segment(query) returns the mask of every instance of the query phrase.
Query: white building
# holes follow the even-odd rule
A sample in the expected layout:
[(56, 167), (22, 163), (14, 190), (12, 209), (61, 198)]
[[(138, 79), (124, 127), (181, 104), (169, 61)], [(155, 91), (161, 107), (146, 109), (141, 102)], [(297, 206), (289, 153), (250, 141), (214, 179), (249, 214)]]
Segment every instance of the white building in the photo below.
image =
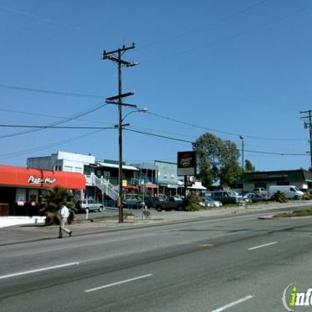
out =
[(47, 170), (63, 171), (68, 172), (75, 172), (85, 174), (85, 166), (88, 167), (92, 164), (95, 164), (95, 156), (64, 152), (60, 151), (59, 152), (49, 155), (51, 156), (35, 157), (27, 158), (27, 168), (35, 168)]

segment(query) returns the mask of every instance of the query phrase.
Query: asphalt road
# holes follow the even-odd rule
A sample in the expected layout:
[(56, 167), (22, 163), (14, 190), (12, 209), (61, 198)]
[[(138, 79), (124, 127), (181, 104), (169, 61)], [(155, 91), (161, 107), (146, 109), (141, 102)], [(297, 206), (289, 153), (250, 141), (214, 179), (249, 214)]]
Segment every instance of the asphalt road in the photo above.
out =
[[(210, 219), (204, 218), (181, 223), (170, 223), (159, 226), (136, 228), (79, 236), (61, 240), (45, 240), (16, 244), (4, 245), (0, 247), (0, 312), (43, 311), (72, 312), (121, 311), (185, 312), (208, 311), (214, 312), (229, 311), (286, 311), (281, 298), (286, 287), (294, 282), (302, 293), (312, 286), (311, 272), (312, 242), (312, 218), (281, 219), (275, 220), (258, 220), (259, 213), (226, 216)], [(312, 311), (311, 307), (296, 307), (294, 311)], [(287, 303), (291, 295), (287, 293)]]

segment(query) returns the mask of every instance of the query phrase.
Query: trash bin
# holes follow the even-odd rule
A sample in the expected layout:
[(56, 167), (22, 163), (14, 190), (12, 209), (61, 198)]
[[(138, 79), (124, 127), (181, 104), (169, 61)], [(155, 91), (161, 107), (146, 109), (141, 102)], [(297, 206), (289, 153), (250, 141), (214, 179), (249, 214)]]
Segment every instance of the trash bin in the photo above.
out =
[(7, 203), (0, 203), (0, 216), (8, 216), (9, 214), (9, 204)]

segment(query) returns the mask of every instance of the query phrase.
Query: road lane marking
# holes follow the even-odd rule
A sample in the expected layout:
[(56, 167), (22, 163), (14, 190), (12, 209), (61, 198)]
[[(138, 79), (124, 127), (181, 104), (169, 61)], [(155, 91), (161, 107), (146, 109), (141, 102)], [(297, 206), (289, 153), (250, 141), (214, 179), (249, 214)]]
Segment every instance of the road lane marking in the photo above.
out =
[(60, 265), (43, 268), (27, 271), (10, 274), (6, 275), (0, 276), (0, 279), (4, 279), (11, 278), (19, 276), (32, 274), (40, 272), (48, 271), (52, 270), (59, 269), (71, 266), (75, 266), (79, 265), (79, 262), (72, 262), (74, 263), (69, 263)]
[(215, 245), (208, 243), (202, 243), (197, 245), (199, 246), (197, 247), (212, 247)]
[(279, 243), (277, 242), (272, 242), (270, 243), (269, 243), (261, 245), (255, 246), (247, 249), (249, 250), (249, 251), (265, 247)]
[(129, 279), (113, 283), (101, 286), (91, 289), (85, 290), (85, 293), (93, 292), (96, 291), (111, 287), (123, 284), (134, 281), (141, 279), (148, 278), (146, 277), (150, 277), (154, 274), (148, 274), (144, 275)]
[(253, 298), (255, 297), (252, 295), (248, 295), (250, 296), (247, 296), (231, 303), (217, 309), (212, 311), (213, 312), (221, 312), (233, 307), (234, 306), (244, 302)]

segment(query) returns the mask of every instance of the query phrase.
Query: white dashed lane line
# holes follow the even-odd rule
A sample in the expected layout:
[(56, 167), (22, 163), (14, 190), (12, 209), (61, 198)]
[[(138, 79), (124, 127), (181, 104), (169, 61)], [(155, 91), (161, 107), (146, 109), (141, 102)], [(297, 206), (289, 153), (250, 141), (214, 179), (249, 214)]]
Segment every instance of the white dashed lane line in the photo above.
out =
[(247, 296), (242, 298), (236, 301), (230, 303), (224, 306), (210, 312), (221, 312), (231, 308), (237, 305), (247, 301), (255, 297), (251, 295), (249, 295)]
[(6, 279), (20, 276), (25, 275), (33, 274), (48, 271), (53, 270), (60, 269), (72, 266), (76, 266), (79, 265), (79, 262), (72, 262), (74, 263), (70, 263), (59, 265), (48, 267), (26, 271), (15, 273), (0, 276), (0, 279)]
[(97, 287), (91, 289), (85, 290), (85, 293), (88, 293), (101, 290), (107, 288), (123, 284), (135, 281), (141, 279), (148, 278), (146, 277), (150, 277), (154, 274), (148, 274), (140, 276), (125, 280), (120, 281), (105, 285)]
[(252, 251), (253, 250), (262, 248), (277, 244), (277, 242), (272, 242), (265, 244), (252, 247), (248, 248), (249, 251)]

